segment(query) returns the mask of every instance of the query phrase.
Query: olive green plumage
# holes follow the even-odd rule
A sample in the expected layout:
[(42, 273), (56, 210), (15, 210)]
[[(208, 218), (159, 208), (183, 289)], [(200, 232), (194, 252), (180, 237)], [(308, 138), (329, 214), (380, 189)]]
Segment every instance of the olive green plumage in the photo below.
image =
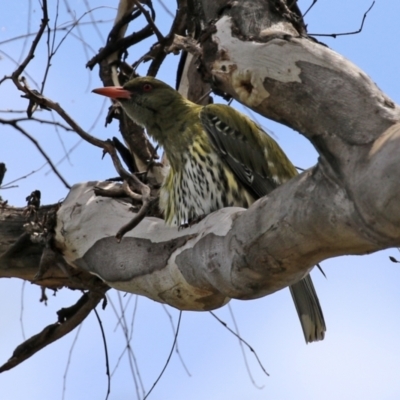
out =
[(134, 94), (131, 99), (120, 100), (125, 111), (132, 119), (146, 128), (148, 132), (164, 149), (171, 166), (170, 172), (161, 189), (161, 206), (165, 213), (165, 218), (168, 223), (180, 225), (194, 220), (220, 208), (230, 206), (248, 207), (254, 200), (267, 194), (298, 173), (276, 142), (247, 117), (226, 105), (214, 104), (203, 107), (187, 100), (166, 84), (153, 78), (147, 77), (133, 79), (123, 87)]
[[(298, 173), (277, 143), (256, 124), (247, 117), (229, 106), (217, 104), (201, 106), (189, 101), (168, 85), (152, 77), (134, 78), (122, 87), (123, 97), (112, 96), (119, 100), (127, 115), (137, 123), (145, 127), (149, 135), (155, 139), (164, 149), (170, 164), (170, 170), (163, 183), (160, 193), (160, 205), (164, 212), (167, 223), (179, 226), (193, 221), (218, 209), (229, 206), (247, 207), (257, 199), (266, 195)], [(302, 280), (291, 287), (291, 291), (307, 342), (323, 339), (326, 328), (321, 309), (309, 274)]]

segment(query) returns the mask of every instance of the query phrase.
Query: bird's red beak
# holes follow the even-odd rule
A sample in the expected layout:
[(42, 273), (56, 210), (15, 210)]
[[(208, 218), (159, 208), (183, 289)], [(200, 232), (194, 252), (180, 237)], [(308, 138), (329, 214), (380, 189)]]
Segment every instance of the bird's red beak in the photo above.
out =
[(130, 99), (131, 95), (131, 93), (127, 90), (120, 86), (107, 86), (109, 87), (98, 88), (91, 91), (94, 92), (94, 93), (109, 97), (113, 99)]

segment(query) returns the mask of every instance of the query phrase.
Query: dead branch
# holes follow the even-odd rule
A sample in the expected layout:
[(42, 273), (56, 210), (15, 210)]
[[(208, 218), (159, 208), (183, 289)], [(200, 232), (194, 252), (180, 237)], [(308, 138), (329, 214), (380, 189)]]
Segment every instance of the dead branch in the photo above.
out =
[(9, 370), (13, 368), (32, 356), (43, 348), (66, 335), (78, 326), (89, 314), (103, 298), (109, 287), (105, 285), (94, 290), (83, 294), (76, 304), (68, 308), (64, 308), (58, 311), (58, 322), (52, 324), (47, 326), (39, 333), (33, 336), (21, 344), (15, 349), (11, 358), (0, 367), (0, 373)]

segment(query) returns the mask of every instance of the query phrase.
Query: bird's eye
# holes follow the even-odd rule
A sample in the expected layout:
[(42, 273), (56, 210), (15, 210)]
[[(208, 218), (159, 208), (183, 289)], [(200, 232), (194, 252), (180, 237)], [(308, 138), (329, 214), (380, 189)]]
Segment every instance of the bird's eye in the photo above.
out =
[(147, 83), (146, 82), (143, 86), (143, 91), (146, 92), (150, 92), (153, 88), (151, 84)]

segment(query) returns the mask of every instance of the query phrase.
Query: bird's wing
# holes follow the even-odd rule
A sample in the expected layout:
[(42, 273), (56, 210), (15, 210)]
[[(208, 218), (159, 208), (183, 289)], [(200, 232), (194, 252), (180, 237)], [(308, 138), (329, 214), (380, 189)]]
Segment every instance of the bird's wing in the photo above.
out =
[(239, 180), (256, 199), (266, 195), (278, 186), (298, 173), (276, 142), (257, 125), (247, 117), (229, 106), (217, 104), (212, 104), (203, 107), (200, 113), (201, 122), (215, 149)]
[[(239, 180), (256, 199), (266, 195), (278, 186), (296, 175), (297, 171), (275, 141), (247, 117), (228, 106), (212, 104), (204, 107), (200, 113), (201, 122), (215, 149)], [(322, 311), (310, 275), (290, 287), (290, 288), (306, 341), (307, 343), (324, 339), (326, 327)]]

